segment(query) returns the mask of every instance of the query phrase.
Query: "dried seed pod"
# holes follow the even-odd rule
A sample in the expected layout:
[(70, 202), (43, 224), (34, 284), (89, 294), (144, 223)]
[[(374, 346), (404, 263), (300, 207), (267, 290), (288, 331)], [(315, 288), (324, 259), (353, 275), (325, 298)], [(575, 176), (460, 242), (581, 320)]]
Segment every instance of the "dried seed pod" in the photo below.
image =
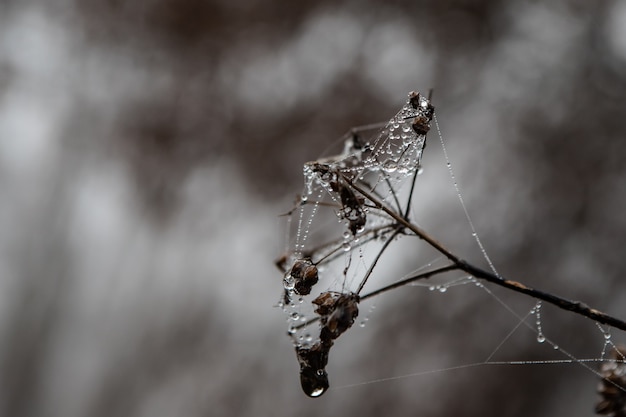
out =
[(353, 293), (345, 294), (330, 291), (321, 294), (312, 302), (318, 306), (315, 312), (320, 315), (322, 327), (320, 334), (320, 339), (324, 342), (329, 342), (337, 338), (352, 326), (358, 314), (358, 308), (359, 296)]
[(421, 105), (422, 97), (420, 93), (415, 91), (411, 91), (408, 96), (409, 98), (409, 102), (412, 107), (417, 110), (420, 106)]
[(411, 126), (412, 126), (413, 130), (419, 135), (425, 135), (429, 132), (430, 128), (430, 119), (425, 116), (420, 115), (414, 118)]
[(434, 107), (427, 98), (423, 97), (420, 93), (414, 92), (409, 93), (409, 102), (412, 108), (420, 112), (413, 120), (412, 125), (413, 130), (419, 135), (426, 135), (430, 129), (430, 122), (434, 114)]
[(602, 365), (600, 372), (603, 378), (598, 387), (598, 392), (602, 398), (597, 404), (595, 410), (596, 414), (607, 415), (613, 417), (626, 417), (626, 364), (624, 360), (626, 356), (626, 347), (621, 347), (613, 350), (610, 358), (614, 361), (607, 362)]
[(363, 200), (357, 197), (355, 193), (348, 187), (342, 185), (340, 189), (340, 196), (342, 204), (342, 217), (349, 221), (349, 228), (352, 234), (355, 235), (359, 232), (362, 231), (366, 223), (366, 215), (363, 209)]
[(363, 208), (364, 200), (356, 195), (352, 189), (341, 177), (338, 173), (336, 168), (327, 164), (317, 163), (311, 163), (311, 170), (316, 174), (322, 183), (327, 185), (332, 193), (338, 194), (338, 200), (340, 200), (342, 206), (340, 211), (341, 217), (349, 222), (349, 229), (353, 236), (364, 229), (366, 223), (366, 214)]
[(331, 189), (336, 192), (338, 191), (338, 175), (334, 168), (332, 168), (329, 164), (317, 162), (309, 163), (313, 173), (317, 175), (317, 179), (323, 184), (330, 186)]
[(296, 261), (288, 273), (293, 280), (294, 292), (299, 295), (306, 295), (310, 294), (312, 288), (318, 281), (319, 277), (317, 268), (310, 259), (302, 259)]
[(409, 93), (409, 102), (411, 106), (414, 110), (420, 110), (430, 121), (434, 113), (434, 106), (431, 104), (429, 99), (423, 96), (418, 92), (413, 91)]
[(320, 315), (321, 326), (320, 341), (310, 346), (296, 346), (296, 352), (300, 366), (300, 376), (302, 389), (309, 397), (317, 397), (323, 394), (329, 387), (328, 375), (325, 369), (328, 362), (329, 351), (333, 344), (335, 339), (352, 326), (358, 314), (357, 304), (360, 298), (355, 294), (344, 294), (330, 291), (320, 294), (313, 302), (317, 307), (315, 312)]

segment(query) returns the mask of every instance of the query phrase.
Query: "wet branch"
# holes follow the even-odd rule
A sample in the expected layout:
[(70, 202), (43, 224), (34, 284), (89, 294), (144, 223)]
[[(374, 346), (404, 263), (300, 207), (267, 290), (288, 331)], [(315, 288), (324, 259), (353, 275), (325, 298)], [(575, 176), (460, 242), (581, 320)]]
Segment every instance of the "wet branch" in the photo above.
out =
[[(478, 279), (484, 280), (506, 288), (547, 302), (558, 307), (592, 319), (599, 323), (626, 331), (626, 322), (590, 307), (584, 303), (567, 299), (529, 287), (516, 281), (509, 280), (492, 272), (484, 270), (469, 263), (454, 254), (439, 242), (419, 227), (411, 223), (404, 217), (388, 207), (366, 190), (344, 177), (347, 183), (372, 203), (391, 217), (400, 225), (411, 231), (451, 261), (455, 269), (461, 270)], [(373, 296), (371, 293), (362, 298)], [(394, 287), (401, 286), (397, 282)]]

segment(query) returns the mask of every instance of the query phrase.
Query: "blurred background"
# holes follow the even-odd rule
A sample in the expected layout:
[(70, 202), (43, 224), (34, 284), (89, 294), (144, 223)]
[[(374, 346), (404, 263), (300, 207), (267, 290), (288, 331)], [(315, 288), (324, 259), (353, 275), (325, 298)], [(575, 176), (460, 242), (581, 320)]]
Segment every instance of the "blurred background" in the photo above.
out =
[[(281, 295), (281, 276), (272, 262), (286, 248), (281, 218), (302, 188), (301, 163), (315, 158), (352, 126), (387, 120), (403, 104), (408, 91), (434, 89), (434, 105), (460, 187), (479, 234), (500, 273), (536, 287), (585, 302), (612, 315), (626, 319), (626, 214), (626, 2), (563, 0), (545, 3), (526, 1), (358, 1), (90, 0), (24, 1), (0, 0), (0, 416), (179, 416), (458, 415), (593, 416), (597, 377), (579, 365), (485, 366), (446, 371), (447, 367), (484, 361), (517, 325), (517, 319), (486, 293), (466, 286), (440, 294), (413, 287), (380, 296), (365, 328), (352, 329), (336, 343), (328, 369), (333, 389), (315, 401), (304, 396), (299, 385), (298, 366), (282, 312), (274, 306)], [(484, 267), (452, 185), (434, 131), (426, 150), (414, 208), (418, 223), (462, 256)], [(546, 336), (577, 357), (600, 357), (605, 338), (593, 322), (543, 306), (541, 323)], [(522, 327), (507, 340), (492, 360), (533, 360), (566, 357)], [(493, 289), (517, 314), (526, 315), (535, 301)], [(372, 381), (431, 370), (437, 372), (379, 382)], [(613, 330), (612, 341), (624, 341), (624, 334)], [(408, 252), (397, 263), (412, 263)]]

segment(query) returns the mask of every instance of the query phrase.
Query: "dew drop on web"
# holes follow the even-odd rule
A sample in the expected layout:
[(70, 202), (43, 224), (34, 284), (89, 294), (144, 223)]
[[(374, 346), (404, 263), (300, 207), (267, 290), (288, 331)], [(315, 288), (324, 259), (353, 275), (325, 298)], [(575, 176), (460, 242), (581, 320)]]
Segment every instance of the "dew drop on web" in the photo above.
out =
[(539, 300), (531, 311), (531, 313), (534, 313), (536, 318), (537, 340), (537, 342), (542, 343), (546, 342), (546, 338), (544, 335), (542, 330), (541, 311), (542, 304), (540, 300)]
[(283, 281), (284, 288), (289, 291), (294, 289), (295, 285), (295, 279), (291, 274), (287, 274), (289, 275), (286, 275)]
[(398, 166), (396, 162), (394, 161), (388, 161), (383, 165), (383, 169), (387, 172), (389, 173), (394, 172), (398, 169)]

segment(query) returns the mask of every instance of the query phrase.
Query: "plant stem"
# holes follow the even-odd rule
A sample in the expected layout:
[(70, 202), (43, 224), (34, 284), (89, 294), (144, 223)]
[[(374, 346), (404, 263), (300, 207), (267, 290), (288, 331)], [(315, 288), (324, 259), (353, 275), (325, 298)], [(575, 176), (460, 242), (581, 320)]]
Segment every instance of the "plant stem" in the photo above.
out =
[(583, 303), (578, 301), (573, 301), (529, 287), (519, 282), (506, 279), (499, 275), (482, 269), (471, 264), (457, 256), (419, 227), (409, 222), (402, 216), (385, 205), (374, 196), (356, 184), (347, 181), (353, 188), (394, 219), (400, 225), (410, 230), (450, 260), (456, 268), (468, 273), (478, 279), (484, 280), (506, 288), (547, 302), (565, 310), (571, 311), (594, 320), (599, 323), (608, 325), (622, 330), (626, 330), (626, 322), (590, 307)]
[(457, 270), (460, 268), (455, 264), (433, 270), (422, 273), (396, 282), (381, 288), (377, 290), (360, 297), (361, 301), (378, 295), (396, 288), (401, 287), (410, 283), (423, 279), (427, 279), (433, 276), (447, 272)]

